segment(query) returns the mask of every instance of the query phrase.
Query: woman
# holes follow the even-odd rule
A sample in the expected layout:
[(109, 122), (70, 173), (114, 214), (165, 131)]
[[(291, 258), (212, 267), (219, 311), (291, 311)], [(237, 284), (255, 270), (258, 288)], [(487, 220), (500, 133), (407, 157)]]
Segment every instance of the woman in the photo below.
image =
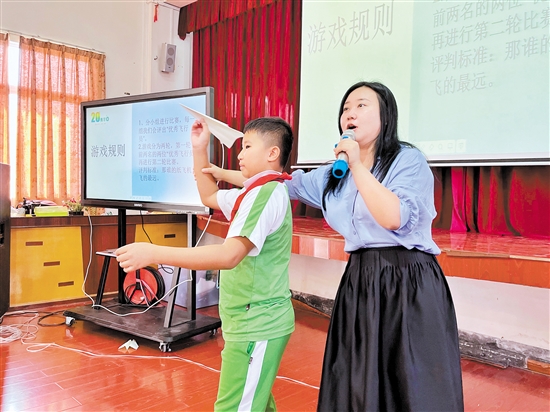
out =
[[(356, 139), (341, 139), (334, 153), (346, 152), (350, 169), (343, 178), (333, 177), (331, 165), (324, 165), (310, 172), (296, 171), (287, 183), (291, 198), (321, 209), (328, 224), (345, 238), (345, 250), (351, 254), (336, 295), (327, 338), (318, 404), (318, 411), (463, 411), (462, 383), (457, 325), (451, 295), (443, 273), (435, 256), (441, 252), (431, 237), (431, 223), (436, 214), (433, 197), (433, 175), (422, 153), (411, 145), (399, 140), (397, 134), (397, 104), (391, 91), (381, 83), (361, 82), (350, 87), (342, 99), (339, 114), (340, 133), (351, 128)], [(205, 170), (225, 180), (236, 182), (227, 172), (212, 169)]]

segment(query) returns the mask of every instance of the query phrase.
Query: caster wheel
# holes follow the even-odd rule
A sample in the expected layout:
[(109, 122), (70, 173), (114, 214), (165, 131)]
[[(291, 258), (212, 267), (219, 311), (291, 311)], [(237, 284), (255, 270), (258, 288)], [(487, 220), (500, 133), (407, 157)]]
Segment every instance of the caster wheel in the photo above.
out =
[(159, 348), (163, 353), (169, 352), (171, 351), (170, 347), (168, 343), (160, 343)]

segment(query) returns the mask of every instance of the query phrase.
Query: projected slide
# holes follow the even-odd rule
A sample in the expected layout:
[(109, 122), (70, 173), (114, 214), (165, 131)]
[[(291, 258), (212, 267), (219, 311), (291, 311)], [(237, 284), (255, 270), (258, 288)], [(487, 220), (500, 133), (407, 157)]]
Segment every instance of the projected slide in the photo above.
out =
[(202, 205), (193, 174), (193, 164), (190, 131), (194, 119), (182, 109), (180, 102), (202, 113), (205, 113), (205, 96), (194, 96), (178, 98), (96, 107), (93, 111), (87, 112), (86, 124), (87, 136), (87, 176), (94, 176), (88, 180), (87, 197), (92, 198), (111, 200), (125, 199), (135, 201), (181, 204), (183, 199), (190, 204)]
[(320, 2), (304, 0), (303, 12), (302, 51), (298, 164), (317, 164), (333, 159), (332, 149), (339, 138), (337, 117), (340, 99), (349, 86), (360, 80), (379, 81), (387, 85), (395, 94), (399, 108), (399, 137), (418, 146), (434, 164), (497, 163), (513, 163), (517, 161), (546, 162), (550, 161), (549, 96), (550, 5), (548, 1), (488, 0), (464, 1), (404, 1)]

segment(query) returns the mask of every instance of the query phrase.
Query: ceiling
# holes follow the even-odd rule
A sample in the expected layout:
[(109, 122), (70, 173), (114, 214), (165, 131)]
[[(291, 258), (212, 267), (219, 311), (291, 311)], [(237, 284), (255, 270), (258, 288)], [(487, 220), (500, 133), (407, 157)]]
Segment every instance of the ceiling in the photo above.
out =
[(164, 0), (164, 2), (177, 7), (183, 7), (189, 4), (198, 1), (196, 0)]

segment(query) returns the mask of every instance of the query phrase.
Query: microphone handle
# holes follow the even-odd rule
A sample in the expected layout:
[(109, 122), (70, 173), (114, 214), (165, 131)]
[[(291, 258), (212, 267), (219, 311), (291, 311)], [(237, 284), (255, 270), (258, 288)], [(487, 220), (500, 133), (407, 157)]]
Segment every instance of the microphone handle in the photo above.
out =
[(340, 152), (337, 157), (337, 159), (333, 164), (332, 171), (332, 175), (337, 178), (339, 179), (343, 177), (345, 175), (349, 168), (348, 163), (348, 156), (345, 152)]
[(347, 164), (349, 161), (349, 159), (347, 153), (343, 152), (340, 152), (337, 157), (337, 160), (342, 160), (346, 162)]
[[(337, 178), (342, 178), (347, 172), (349, 168), (348, 164), (349, 160), (347, 153), (343, 152), (340, 152), (337, 157), (337, 160), (333, 164), (332, 175)], [(355, 135), (353, 130), (348, 129), (341, 135), (341, 140), (348, 138), (355, 140)]]

